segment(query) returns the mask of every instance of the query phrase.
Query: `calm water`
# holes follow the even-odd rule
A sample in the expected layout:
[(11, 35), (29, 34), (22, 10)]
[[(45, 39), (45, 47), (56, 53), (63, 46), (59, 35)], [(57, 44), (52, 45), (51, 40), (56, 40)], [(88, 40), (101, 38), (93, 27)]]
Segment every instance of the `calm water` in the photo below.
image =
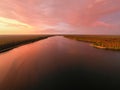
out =
[(92, 47), (87, 43), (80, 42), (68, 39), (61, 36), (55, 36), (57, 37), (52, 37), (30, 44), (19, 47), (7, 52), (3, 53), (0, 54), (0, 90), (63, 90), (63, 89), (67, 90), (67, 88), (85, 88), (99, 88), (119, 88), (120, 84), (120, 52), (103, 50), (94, 48)]

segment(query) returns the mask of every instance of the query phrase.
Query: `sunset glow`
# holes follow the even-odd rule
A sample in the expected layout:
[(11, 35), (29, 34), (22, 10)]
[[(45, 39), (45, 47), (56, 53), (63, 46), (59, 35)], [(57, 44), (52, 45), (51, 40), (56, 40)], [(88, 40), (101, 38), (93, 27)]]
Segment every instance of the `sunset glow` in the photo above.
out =
[[(0, 32), (3, 32), (3, 30), (13, 30), (9, 32), (6, 33), (14, 33), (14, 31), (17, 32), (17, 29), (22, 29), (21, 33), (22, 32), (25, 33), (27, 28), (28, 31), (26, 32), (30, 33), (50, 33), (76, 33), (83, 34), (81, 33), (88, 34), (120, 34), (119, 30), (120, 28), (120, 17), (119, 19), (120, 13), (120, 0), (24, 0), (1, 0), (0, 5), (0, 30), (1, 28)], [(32, 27), (31, 26), (36, 28), (32, 30), (34, 31), (28, 30)], [(46, 26), (52, 27), (52, 29), (47, 27)], [(59, 30), (56, 29), (56, 27), (59, 27)], [(64, 30), (61, 29), (65, 28), (64, 29)]]
[(76, 89), (80, 90), (84, 88), (86, 90), (90, 89), (103, 90), (120, 90), (120, 36), (120, 0), (0, 0), (0, 90), (63, 90)]
[(28, 30), (32, 29), (32, 26), (29, 25), (13, 19), (11, 19), (0, 17), (0, 29), (2, 32), (0, 33), (5, 33), (9, 32), (9, 34), (11, 30), (12, 31), (15, 33), (16, 31), (16, 33), (22, 31), (23, 31), (24, 34), (24, 31), (22, 30)]

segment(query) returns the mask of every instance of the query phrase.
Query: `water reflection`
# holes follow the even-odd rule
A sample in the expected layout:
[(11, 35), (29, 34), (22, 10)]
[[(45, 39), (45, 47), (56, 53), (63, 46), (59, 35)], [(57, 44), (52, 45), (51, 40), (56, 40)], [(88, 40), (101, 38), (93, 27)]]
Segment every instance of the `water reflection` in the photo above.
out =
[[(9, 89), (14, 90), (36, 90), (41, 88), (48, 89), (52, 88), (52, 90), (56, 88), (58, 87), (56, 86), (62, 87), (61, 85), (62, 83), (64, 88), (68, 82), (71, 84), (67, 86), (73, 85), (73, 83), (75, 83), (79, 82), (78, 86), (88, 85), (86, 84), (96, 86), (94, 85), (97, 81), (97, 85), (99, 85), (103, 84), (103, 86), (107, 84), (115, 86), (120, 83), (118, 83), (120, 79), (119, 77), (120, 73), (119, 69), (120, 67), (120, 57), (119, 52), (108, 51), (96, 49), (92, 47), (90, 47), (87, 43), (79, 42), (62, 37), (58, 36), (57, 37), (53, 37), (43, 40), (30, 44), (22, 46), (5, 53), (0, 54), (0, 86), (1, 90)], [(100, 87), (95, 87), (98, 88)], [(75, 86), (76, 87), (77, 84)]]

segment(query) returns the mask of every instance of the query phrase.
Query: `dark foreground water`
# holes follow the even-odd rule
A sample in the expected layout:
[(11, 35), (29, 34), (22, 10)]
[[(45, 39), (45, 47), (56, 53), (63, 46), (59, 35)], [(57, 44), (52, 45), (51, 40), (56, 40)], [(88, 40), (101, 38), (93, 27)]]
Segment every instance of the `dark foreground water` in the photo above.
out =
[(79, 88), (79, 90), (83, 90), (87, 88), (89, 90), (92, 88), (97, 90), (105, 88), (105, 90), (113, 89), (114, 90), (118, 90), (115, 88), (120, 88), (120, 52), (103, 50), (94, 48), (92, 47), (87, 43), (80, 42), (68, 39), (61, 36), (55, 36), (57, 37), (52, 37), (30, 44), (19, 47), (7, 52), (3, 53), (0, 54), (0, 90), (68, 90), (70, 89), (75, 90)]

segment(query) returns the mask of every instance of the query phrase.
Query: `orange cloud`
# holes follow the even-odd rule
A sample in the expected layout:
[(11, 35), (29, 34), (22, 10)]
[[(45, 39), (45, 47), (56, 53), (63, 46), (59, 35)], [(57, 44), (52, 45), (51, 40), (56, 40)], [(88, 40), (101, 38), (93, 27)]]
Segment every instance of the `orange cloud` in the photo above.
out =
[(1, 34), (4, 33), (23, 33), (21, 32), (22, 30), (25, 34), (26, 30), (31, 30), (33, 27), (27, 24), (21, 22), (17, 20), (7, 18), (1, 17), (0, 18), (0, 28)]

